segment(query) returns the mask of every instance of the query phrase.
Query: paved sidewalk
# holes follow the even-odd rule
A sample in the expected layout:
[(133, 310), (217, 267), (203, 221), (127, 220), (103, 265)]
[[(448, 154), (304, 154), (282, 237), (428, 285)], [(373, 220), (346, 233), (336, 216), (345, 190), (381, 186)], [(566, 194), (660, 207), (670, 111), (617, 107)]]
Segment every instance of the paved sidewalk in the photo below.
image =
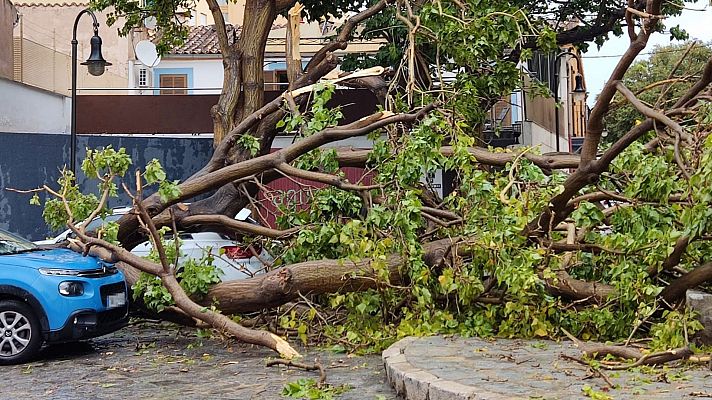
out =
[(562, 354), (578, 357), (582, 354), (571, 342), (526, 341), (499, 339), (492, 341), (435, 336), (424, 338), (406, 338), (396, 343), (382, 354), (389, 379), (398, 392), (410, 400), (478, 399), (582, 399), (587, 398), (610, 399), (691, 399), (712, 398), (712, 371), (702, 368), (658, 368), (653, 371), (644, 368), (637, 371), (610, 371), (604, 372), (615, 388), (610, 388), (603, 378), (593, 375), (587, 366), (562, 358)]
[[(302, 378), (318, 378), (318, 373), (278, 366), (267, 368), (264, 361), (276, 354), (266, 349), (213, 339), (198, 339), (194, 330), (168, 325), (143, 324), (125, 328), (113, 334), (84, 343), (54, 346), (44, 350), (42, 359), (22, 366), (0, 366), (0, 381), (5, 382), (0, 392), (0, 399), (191, 399), (289, 399), (280, 395), (284, 384)], [(311, 348), (307, 349), (299, 348), (306, 361), (313, 362), (315, 357), (319, 357), (327, 372), (327, 383), (334, 385), (348, 384), (353, 387), (338, 398), (360, 400), (395, 399), (395, 393), (385, 381), (385, 374), (381, 356), (354, 357)]]

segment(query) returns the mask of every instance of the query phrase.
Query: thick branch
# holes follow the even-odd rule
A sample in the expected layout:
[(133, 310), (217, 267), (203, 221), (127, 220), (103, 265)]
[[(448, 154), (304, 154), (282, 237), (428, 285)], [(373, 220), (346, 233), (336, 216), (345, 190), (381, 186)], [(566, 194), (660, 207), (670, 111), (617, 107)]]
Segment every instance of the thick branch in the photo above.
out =
[(214, 20), (214, 28), (216, 32), (221, 53), (224, 57), (230, 54), (231, 52), (230, 44), (228, 38), (224, 17), (217, 0), (206, 0)]
[(707, 263), (691, 271), (679, 278), (673, 281), (666, 287), (662, 291), (659, 296), (669, 304), (675, 304), (683, 300), (688, 289), (692, 289), (696, 287), (712, 280), (712, 263)]
[(580, 280), (573, 278), (565, 271), (558, 271), (555, 279), (546, 280), (547, 289), (552, 295), (561, 296), (573, 300), (586, 300), (597, 303), (604, 303), (611, 295), (615, 293), (615, 288), (609, 285), (595, 282), (589, 282)]
[[(657, 23), (657, 19), (647, 19), (644, 22), (640, 32), (621, 58), (611, 74), (607, 82), (599, 95), (596, 103), (590, 114), (586, 130), (585, 138), (581, 153), (582, 157), (580, 167), (584, 167), (596, 158), (598, 148), (603, 130), (603, 119), (607, 112), (611, 101), (615, 94), (617, 81), (622, 80), (626, 72), (637, 56), (645, 47), (651, 34), (652, 34)], [(647, 0), (646, 12), (656, 15), (660, 14), (660, 0)]]
[(287, 41), (286, 39), (286, 57), (288, 80), (290, 84), (289, 90), (295, 89), (294, 85), (302, 71), (302, 65), (300, 49), (300, 31), (301, 13), (304, 7), (298, 2), (288, 11)]
[(316, 182), (327, 184), (343, 190), (352, 191), (366, 191), (383, 187), (380, 185), (366, 185), (352, 184), (345, 179), (335, 175), (311, 171), (303, 170), (292, 166), (286, 163), (277, 164), (277, 169), (288, 175), (299, 178)]
[(616, 89), (629, 101), (631, 105), (648, 118), (651, 118), (661, 122), (677, 133), (682, 139), (687, 141), (691, 140), (691, 136), (687, 133), (684, 130), (678, 123), (674, 121), (664, 114), (649, 107), (642, 103), (621, 81), (616, 83)]
[[(542, 169), (546, 171), (557, 169), (575, 168), (579, 163), (580, 159), (578, 155), (565, 153), (537, 155), (527, 151), (522, 157), (527, 159)], [(512, 161), (519, 155), (521, 151), (515, 151), (503, 153), (494, 153), (484, 148), (476, 147), (471, 147), (467, 150), (479, 163), (494, 166), (504, 166)], [(364, 167), (371, 150), (360, 150), (342, 149), (337, 152), (337, 158), (340, 166)], [(450, 157), (455, 154), (453, 146), (442, 146), (440, 152), (445, 156)]]
[[(578, 164), (580, 160), (579, 156), (572, 154), (567, 154), (563, 153), (559, 154), (543, 155), (532, 154), (531, 152), (527, 152), (521, 157), (525, 158), (541, 168), (547, 170), (571, 168), (575, 168)], [(496, 166), (504, 166), (508, 163), (512, 162), (522, 151), (516, 151), (504, 153), (494, 153), (479, 147), (469, 147), (468, 152), (474, 156), (479, 163)], [(446, 156), (450, 156), (454, 155), (454, 148), (444, 145), (441, 149), (441, 153)]]
[[(664, 261), (662, 265), (662, 271), (667, 271), (672, 269), (677, 266), (680, 262), (690, 242), (690, 236), (681, 236), (676, 242), (672, 252)], [(658, 274), (658, 269), (654, 266), (648, 267), (647, 273), (652, 277)]]
[(201, 225), (211, 226), (212, 225), (248, 234), (261, 236), (276, 239), (283, 239), (291, 236), (299, 232), (302, 229), (299, 227), (283, 230), (274, 229), (246, 222), (236, 220), (224, 215), (196, 215), (183, 218), (181, 221), (184, 226)]
[[(222, 283), (213, 287), (207, 295), (205, 304), (213, 303), (211, 299), (218, 299), (220, 309), (227, 314), (257, 311), (278, 306), (298, 298), (300, 294), (314, 294), (357, 291), (377, 287), (378, 283), (369, 258), (357, 261), (345, 260), (328, 260), (310, 261), (290, 265), (253, 278)], [(424, 245), (425, 261), (429, 266), (441, 263), (443, 258), (447, 256), (451, 247), (459, 242), (458, 238), (438, 240)], [(407, 260), (398, 255), (390, 255), (385, 261), (385, 267), (389, 272), (390, 283), (397, 284), (402, 283), (401, 268)]]

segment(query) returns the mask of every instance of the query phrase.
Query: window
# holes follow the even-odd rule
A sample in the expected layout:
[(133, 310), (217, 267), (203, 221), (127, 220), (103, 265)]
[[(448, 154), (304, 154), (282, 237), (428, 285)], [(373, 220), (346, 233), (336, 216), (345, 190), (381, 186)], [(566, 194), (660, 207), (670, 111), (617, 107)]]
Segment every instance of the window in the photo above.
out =
[(555, 85), (555, 73), (552, 69), (552, 65), (554, 64), (555, 53), (544, 53), (536, 51), (530, 60), (528, 60), (528, 69), (533, 77), (539, 81), (547, 85), (552, 92), (553, 93)]
[(148, 85), (148, 72), (147, 68), (140, 68), (138, 72), (138, 86), (141, 87), (147, 87)]
[(86, 225), (85, 230), (88, 231), (95, 231), (100, 228), (104, 226), (107, 222), (116, 222), (124, 215), (120, 214), (112, 214), (105, 217), (104, 219), (100, 218), (96, 218), (91, 221)]
[(516, 91), (511, 94), (511, 106), (512, 104), (511, 113), (511, 117), (512, 123), (522, 122), (522, 97), (520, 91)]
[(270, 91), (281, 91), (285, 90), (288, 86), (289, 82), (287, 72), (286, 70), (269, 70), (264, 72), (265, 90)]
[(187, 94), (187, 86), (188, 80), (186, 74), (160, 74), (160, 95), (183, 95)]
[(200, 16), (200, 25), (204, 25), (203, 26), (207, 25), (207, 15), (203, 13), (201, 13)]

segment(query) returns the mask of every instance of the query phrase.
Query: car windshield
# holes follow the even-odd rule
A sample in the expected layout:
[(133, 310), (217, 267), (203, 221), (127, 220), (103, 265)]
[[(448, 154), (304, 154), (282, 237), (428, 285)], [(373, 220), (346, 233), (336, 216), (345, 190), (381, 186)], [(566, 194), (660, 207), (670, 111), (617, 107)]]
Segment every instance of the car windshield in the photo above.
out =
[(10, 254), (33, 250), (38, 248), (34, 244), (26, 240), (2, 230), (0, 230), (0, 255)]
[(96, 218), (89, 223), (84, 229), (88, 232), (97, 230), (108, 222), (115, 222), (123, 216), (122, 214), (111, 214), (102, 219), (103, 218)]

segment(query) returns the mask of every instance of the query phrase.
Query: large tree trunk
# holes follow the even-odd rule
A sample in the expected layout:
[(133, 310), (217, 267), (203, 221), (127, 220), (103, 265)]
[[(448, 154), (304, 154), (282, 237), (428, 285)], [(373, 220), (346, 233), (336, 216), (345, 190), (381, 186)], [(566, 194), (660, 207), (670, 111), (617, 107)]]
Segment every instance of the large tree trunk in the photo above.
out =
[[(216, 284), (199, 304), (210, 306), (217, 300), (220, 311), (226, 314), (249, 312), (276, 307), (298, 298), (300, 294), (316, 294), (359, 291), (376, 287), (378, 283), (369, 258), (356, 261), (344, 260), (327, 260), (309, 261), (285, 266), (265, 274), (246, 279)], [(424, 260), (427, 265), (433, 267), (440, 266), (445, 258), (449, 256), (451, 247), (460, 242), (461, 238), (447, 238), (424, 244)], [(406, 259), (399, 255), (393, 254), (386, 259), (391, 284), (403, 284), (409, 274), (402, 269)], [(133, 285), (139, 277), (138, 270), (127, 263), (116, 263), (124, 273), (128, 284)], [(113, 259), (109, 251), (94, 248), (90, 252), (104, 259)]]
[(263, 74), (264, 64), (264, 56), (267, 40), (276, 16), (276, 6), (274, 0), (248, 0), (245, 6), (244, 22), (242, 27), (240, 45), (241, 61), (243, 101), (235, 116), (237, 122), (241, 121), (247, 116), (252, 114), (264, 105), (264, 78)]
[(239, 49), (231, 47), (231, 51), (223, 56), (224, 77), (222, 91), (217, 104), (212, 107), (211, 112), (213, 120), (214, 146), (216, 148), (231, 129), (235, 126), (235, 115), (236, 115), (241, 93), (241, 62), (240, 64), (241, 53)]

